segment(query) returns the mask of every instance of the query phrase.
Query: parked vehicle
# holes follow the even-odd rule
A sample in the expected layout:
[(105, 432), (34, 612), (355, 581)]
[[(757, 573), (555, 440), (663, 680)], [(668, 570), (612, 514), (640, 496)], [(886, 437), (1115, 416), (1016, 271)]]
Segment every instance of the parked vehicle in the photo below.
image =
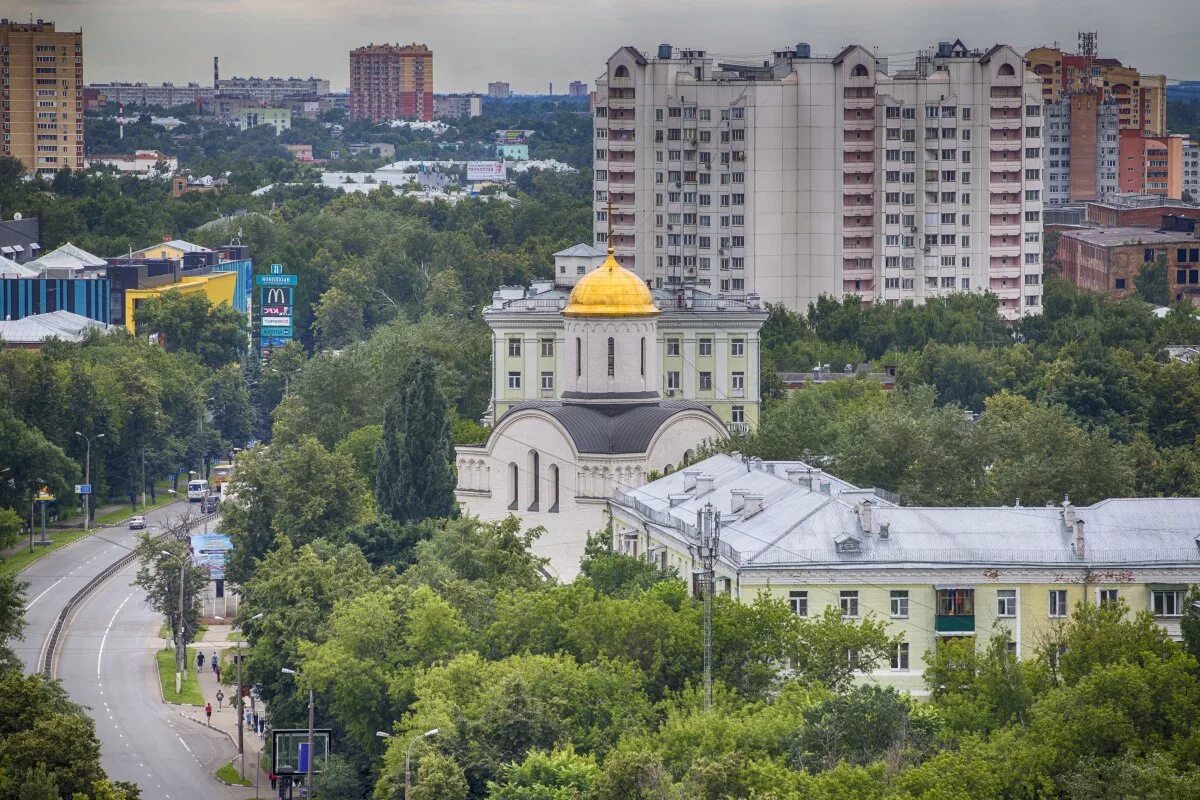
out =
[(215, 513), (218, 509), (220, 498), (217, 494), (208, 494), (201, 500), (201, 509), (202, 513)]
[(219, 493), (222, 492), (226, 483), (231, 479), (234, 469), (234, 464), (230, 463), (216, 464), (212, 469), (211, 476), (212, 491)]
[(130, 518), (128, 525), (130, 530), (138, 530), (146, 528), (146, 521), (144, 516), (140, 515), (135, 515)]
[(189, 481), (187, 488), (187, 494), (189, 502), (200, 502), (208, 493), (208, 481), (201, 479)]

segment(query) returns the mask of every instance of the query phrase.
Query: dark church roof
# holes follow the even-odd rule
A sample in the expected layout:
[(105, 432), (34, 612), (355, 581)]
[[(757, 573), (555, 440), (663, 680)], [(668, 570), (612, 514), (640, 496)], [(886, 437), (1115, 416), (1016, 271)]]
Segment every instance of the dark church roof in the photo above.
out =
[(526, 410), (539, 410), (553, 417), (568, 431), (578, 453), (614, 454), (641, 453), (647, 450), (655, 434), (672, 416), (685, 411), (696, 411), (709, 415), (719, 426), (725, 426), (711, 409), (699, 402), (684, 400), (668, 400), (642, 404), (593, 405), (533, 400), (513, 405), (501, 420)]

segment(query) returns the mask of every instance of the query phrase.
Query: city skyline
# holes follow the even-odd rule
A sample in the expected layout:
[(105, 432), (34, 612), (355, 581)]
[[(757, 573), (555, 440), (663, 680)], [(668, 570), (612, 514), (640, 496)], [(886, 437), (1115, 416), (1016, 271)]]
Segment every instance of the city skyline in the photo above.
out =
[[(1169, 79), (1200, 78), (1188, 52), (1189, 26), (1170, 24), (1190, 12), (1188, 0), (1149, 0), (1134, 11), (1128, 6), (1098, 9), (1085, 0), (1009, 2), (926, 0), (901, 5), (897, 0), (864, 0), (852, 12), (823, 0), (784, 5), (774, 0), (755, 0), (736, 9), (706, 0), (687, 3), (638, 3), (616, 0), (603, 8), (571, 8), (536, 0), (500, 4), (486, 0), (454, 0), (429, 8), (412, 4), (399, 8), (368, 0), (335, 7), (306, 0), (283, 5), (239, 0), (200, 5), (184, 0), (171, 0), (128, 17), (129, 0), (51, 0), (40, 3), (21, 2), (10, 12), (14, 19), (53, 19), (61, 30), (84, 30), (87, 61), (85, 81), (212, 82), (212, 56), (220, 56), (223, 75), (314, 75), (329, 79), (336, 91), (348, 87), (350, 49), (374, 42), (425, 43), (435, 52), (455, 55), (440, 61), (436, 92), (486, 91), (488, 81), (507, 80), (515, 93), (544, 93), (552, 82), (557, 94), (566, 94), (571, 80), (594, 82), (608, 56), (624, 44), (650, 49), (662, 42), (705, 49), (731, 59), (756, 56), (802, 40), (811, 43), (814, 53), (836, 52), (848, 43), (860, 44), (900, 66), (940, 40), (962, 39), (968, 46), (985, 48), (998, 41), (1021, 49), (1056, 42), (1073, 51), (1077, 29), (1098, 30), (1100, 52), (1148, 72), (1165, 73)], [(538, 18), (539, 37), (532, 42), (525, 38), (530, 17)], [(163, 30), (178, 30), (186, 24), (185, 35), (160, 36)], [(240, 23), (230, 32), (230, 19)], [(690, 20), (679, 19), (685, 8)]]

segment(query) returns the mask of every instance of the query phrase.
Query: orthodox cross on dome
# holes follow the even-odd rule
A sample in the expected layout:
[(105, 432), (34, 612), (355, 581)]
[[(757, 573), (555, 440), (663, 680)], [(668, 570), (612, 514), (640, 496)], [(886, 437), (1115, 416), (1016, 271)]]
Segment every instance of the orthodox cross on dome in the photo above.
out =
[(606, 192), (607, 204), (607, 211), (606, 215), (607, 225), (607, 252), (609, 256), (614, 256), (613, 233), (613, 206), (610, 192)]

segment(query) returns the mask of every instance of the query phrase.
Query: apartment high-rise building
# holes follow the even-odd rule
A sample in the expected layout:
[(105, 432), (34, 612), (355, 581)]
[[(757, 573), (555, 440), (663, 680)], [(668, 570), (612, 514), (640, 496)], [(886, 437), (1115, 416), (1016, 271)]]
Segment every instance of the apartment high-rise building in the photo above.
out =
[(496, 81), (498, 82), (489, 82), (488, 87), (488, 96), (497, 99), (508, 99), (511, 95), (510, 86), (508, 82)]
[(1120, 191), (1118, 183), (1119, 117), (1117, 104), (1097, 91), (1064, 95), (1058, 100), (1045, 104), (1045, 202), (1049, 206), (1105, 199)]
[(720, 294), (758, 293), (764, 300), (802, 311), (821, 295), (855, 295), (869, 302), (921, 301), (959, 291), (994, 291), (1007, 318), (1041, 311), (1042, 108), (1040, 87), (1018, 53), (1007, 45), (976, 52), (955, 41), (921, 56), (913, 68), (888, 75), (886, 63), (861, 46), (849, 46), (833, 57), (813, 57), (807, 44), (775, 52), (772, 58), (747, 64), (719, 63), (702, 51), (662, 45), (652, 58), (629, 46), (614, 53), (596, 87), (594, 231), (596, 244), (606, 243), (608, 204), (612, 202), (613, 245), (618, 261), (658, 288), (692, 283)]
[(292, 77), (282, 78), (236, 77), (230, 78), (220, 78), (216, 80), (216, 92), (221, 95), (251, 98), (263, 101), (268, 104), (279, 103), (285, 99), (296, 96), (314, 96), (323, 97), (330, 93), (329, 80), (315, 77), (304, 78)]
[(1163, 135), (1166, 131), (1166, 75), (1141, 74), (1137, 69), (1122, 64), (1119, 60), (1068, 53), (1057, 47), (1037, 47), (1028, 51), (1025, 56), (1028, 66), (1039, 78), (1043, 100), (1047, 103), (1058, 102), (1063, 96), (1095, 89), (1099, 90), (1106, 96), (1111, 95), (1118, 108), (1120, 130), (1135, 130), (1151, 135)]
[(1193, 202), (1200, 202), (1200, 144), (1192, 142), (1182, 146), (1182, 158), (1183, 174), (1182, 181), (1183, 199)]
[(432, 51), (425, 44), (395, 45), (386, 44), (378, 45), (373, 44), (350, 51), (350, 119), (369, 119), (375, 122), (403, 119), (430, 121), (434, 118), (434, 80)]
[(56, 31), (54, 23), (42, 20), (26, 23), (0, 18), (0, 98), (3, 102), (3, 136), (0, 153), (20, 159), (27, 171), (51, 175), (63, 167), (81, 170), (84, 166), (84, 120), (82, 32)]
[(569, 96), (576, 97), (583, 97), (588, 96), (589, 92), (587, 83), (582, 81), (572, 81), (569, 85)]
[(1122, 192), (1158, 195), (1171, 199), (1181, 199), (1183, 187), (1183, 150), (1186, 139), (1181, 135), (1149, 136), (1130, 130), (1121, 132), (1119, 144), (1119, 185)]

